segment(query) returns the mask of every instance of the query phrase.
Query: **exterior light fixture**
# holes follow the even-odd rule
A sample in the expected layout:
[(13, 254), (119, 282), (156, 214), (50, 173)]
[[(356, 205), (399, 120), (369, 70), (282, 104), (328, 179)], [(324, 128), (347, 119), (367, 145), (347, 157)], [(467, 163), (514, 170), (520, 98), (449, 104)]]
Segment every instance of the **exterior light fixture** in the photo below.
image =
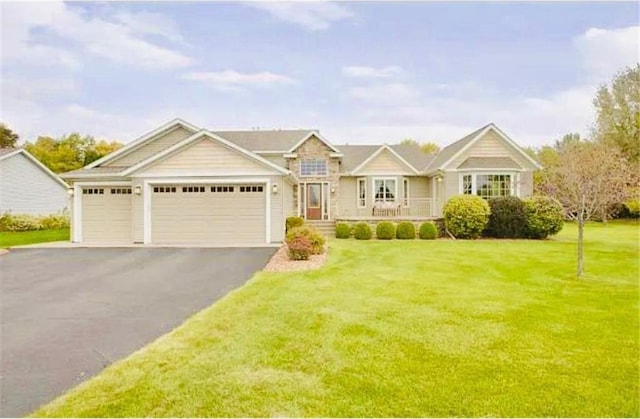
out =
[(74, 196), (74, 189), (75, 188), (71, 187), (67, 189), (67, 192), (68, 196)]
[(440, 176), (439, 176), (436, 178), (438, 183), (441, 183), (443, 180), (444, 179)]
[(136, 195), (141, 195), (142, 190), (140, 185), (134, 187), (134, 191)]
[(336, 191), (335, 184), (331, 184), (330, 188), (330, 192), (333, 194), (335, 194)]
[(273, 194), (277, 194), (278, 192), (278, 185), (274, 183), (272, 186), (272, 192)]

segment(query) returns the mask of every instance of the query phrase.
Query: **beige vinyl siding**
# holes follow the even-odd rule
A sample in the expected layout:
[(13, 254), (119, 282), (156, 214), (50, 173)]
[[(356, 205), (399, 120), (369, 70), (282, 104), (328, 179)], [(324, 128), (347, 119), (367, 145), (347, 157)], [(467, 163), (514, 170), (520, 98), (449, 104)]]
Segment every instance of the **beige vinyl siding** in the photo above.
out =
[(187, 186), (203, 186), (206, 192), (183, 192), (184, 185), (161, 185), (165, 187), (176, 187), (176, 193), (155, 193), (151, 187), (151, 242), (161, 244), (179, 243), (220, 245), (243, 244), (265, 244), (265, 194), (268, 193), (263, 183), (261, 192), (240, 192), (241, 185), (229, 183), (224, 185), (234, 187), (234, 192), (211, 192), (210, 188), (223, 185), (191, 184)]
[(112, 194), (110, 189), (122, 189), (128, 187), (122, 186), (87, 186), (82, 189), (93, 189), (104, 190), (104, 194), (82, 194), (82, 242), (93, 243), (131, 243), (132, 239), (131, 202), (133, 194)]
[(139, 186), (142, 192), (140, 195), (132, 194), (132, 221), (133, 241), (136, 243), (144, 243), (144, 200), (143, 196), (144, 193), (143, 180), (135, 177), (132, 181), (132, 188)]
[[(278, 190), (278, 194), (273, 194), (271, 189), (266, 192), (270, 194), (270, 201), (271, 205), (270, 212), (271, 219), (270, 222), (271, 226), (270, 237), (271, 242), (281, 242), (284, 240), (285, 218), (289, 216), (285, 209), (286, 201), (285, 195), (289, 192), (285, 192), (285, 189), (292, 187), (287, 184), (282, 176), (274, 176), (270, 178), (271, 184), (268, 188), (272, 188), (274, 184), (277, 185)], [(261, 241), (264, 242), (264, 235)]]
[(215, 141), (207, 139), (202, 139), (155, 164), (139, 175), (143, 176), (149, 174), (164, 174), (168, 175), (184, 173), (185, 170), (194, 173), (206, 171), (207, 174), (212, 174), (227, 175), (236, 173), (249, 174), (264, 173), (269, 170), (271, 172), (275, 170), (265, 166)]
[(181, 127), (176, 127), (170, 131), (161, 135), (144, 145), (128, 153), (126, 153), (120, 157), (103, 165), (105, 166), (131, 166), (144, 160), (172, 146), (193, 134), (191, 131)]
[(260, 154), (260, 156), (283, 168), (287, 169), (287, 159), (284, 158), (282, 154)]
[(520, 178), (519, 179), (519, 185), (520, 197), (524, 198), (533, 194), (533, 171), (526, 171), (519, 174)]
[(460, 195), (459, 188), (459, 172), (445, 172), (444, 175), (442, 183), (441, 181), (442, 196), (440, 197), (438, 205), (442, 208), (448, 199), (456, 195)]
[(385, 174), (398, 174), (411, 173), (410, 169), (387, 150), (383, 150), (369, 162), (359, 170), (359, 173), (368, 174), (372, 174), (372, 173), (384, 175)]
[(406, 177), (410, 180), (409, 183), (409, 193), (410, 199), (419, 198), (427, 198), (431, 197), (431, 187), (429, 179), (425, 177), (417, 177)]
[(451, 168), (456, 168), (464, 162), (468, 157), (510, 157), (516, 161), (521, 167), (532, 168), (534, 167), (518, 152), (510, 145), (501, 138), (497, 133), (491, 130), (481, 138), (467, 150), (455, 159), (448, 167)]
[[(338, 215), (343, 216), (354, 216), (358, 214), (357, 203), (357, 177), (340, 177), (339, 182), (339, 186)], [(367, 206), (369, 206), (369, 200), (367, 200)]]

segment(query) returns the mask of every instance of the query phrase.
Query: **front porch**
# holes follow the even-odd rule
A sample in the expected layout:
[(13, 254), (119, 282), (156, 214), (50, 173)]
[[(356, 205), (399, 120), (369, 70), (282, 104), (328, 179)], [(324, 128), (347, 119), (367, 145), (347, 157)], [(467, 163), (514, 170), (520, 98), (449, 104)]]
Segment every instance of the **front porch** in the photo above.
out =
[(372, 206), (364, 208), (358, 208), (354, 211), (343, 210), (339, 210), (335, 218), (336, 221), (380, 221), (384, 220), (401, 221), (420, 221), (431, 220), (439, 218), (436, 200), (432, 198), (412, 198), (402, 203), (388, 202), (375, 202)]

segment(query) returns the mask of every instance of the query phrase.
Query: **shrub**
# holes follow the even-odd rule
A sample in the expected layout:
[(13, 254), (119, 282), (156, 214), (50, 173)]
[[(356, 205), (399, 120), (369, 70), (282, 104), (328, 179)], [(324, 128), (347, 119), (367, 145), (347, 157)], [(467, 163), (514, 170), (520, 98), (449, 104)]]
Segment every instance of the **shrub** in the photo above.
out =
[(465, 239), (473, 239), (478, 238), (487, 225), (490, 213), (490, 208), (487, 202), (483, 198), (473, 195), (459, 195), (451, 198), (447, 201), (443, 209), (444, 222), (447, 230), (455, 237)]
[(415, 227), (412, 222), (405, 221), (398, 224), (396, 231), (396, 238), (402, 240), (411, 239), (415, 239), (416, 235)]
[(395, 236), (395, 225), (391, 222), (385, 221), (381, 221), (383, 222), (378, 223), (376, 227), (376, 235), (377, 239), (382, 240), (392, 240)]
[(526, 237), (526, 212), (524, 203), (520, 198), (513, 196), (507, 196), (491, 199), (489, 203), (491, 214), (490, 213), (488, 224), (484, 232), (485, 236), (500, 238), (521, 238)]
[(13, 214), (7, 212), (0, 215), (0, 231), (27, 231), (69, 228), (70, 223), (68, 213), (45, 215)]
[(425, 222), (421, 224), (419, 231), (419, 237), (422, 239), (432, 240), (436, 238), (437, 236), (437, 229), (435, 225), (433, 223), (429, 222)]
[(336, 238), (343, 239), (347, 239), (350, 237), (352, 228), (346, 223), (337, 223), (335, 227), (336, 233)]
[(286, 217), (286, 231), (287, 232), (294, 228), (303, 226), (304, 224), (304, 219), (301, 217), (294, 216), (290, 217)]
[(640, 199), (630, 199), (624, 203), (624, 207), (625, 207), (630, 217), (636, 218), (640, 217)]
[(70, 220), (68, 214), (51, 214), (41, 218), (41, 224), (43, 229), (65, 229), (70, 227)]
[(324, 251), (324, 246), (326, 242), (326, 237), (317, 230), (310, 226), (305, 225), (293, 228), (286, 234), (286, 242), (288, 243), (298, 237), (303, 237), (307, 238), (310, 242), (312, 249), (312, 254), (322, 254)]
[(312, 252), (312, 246), (311, 242), (308, 237), (302, 236), (297, 236), (287, 241), (288, 253), (290, 260), (308, 260)]
[(549, 197), (548, 196), (533, 196), (524, 200), (526, 215), (526, 237), (534, 239), (543, 239), (556, 234), (562, 229), (564, 217), (563, 208), (559, 202)]
[(354, 230), (354, 237), (358, 240), (367, 240), (371, 239), (372, 235), (372, 231), (370, 225), (364, 222), (360, 222), (355, 225)]

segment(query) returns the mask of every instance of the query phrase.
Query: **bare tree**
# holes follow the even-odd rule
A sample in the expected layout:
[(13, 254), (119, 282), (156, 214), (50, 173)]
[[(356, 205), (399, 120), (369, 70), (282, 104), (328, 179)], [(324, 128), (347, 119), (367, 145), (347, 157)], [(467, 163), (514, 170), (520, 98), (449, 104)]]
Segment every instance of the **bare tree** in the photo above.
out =
[(549, 167), (541, 173), (540, 188), (548, 195), (558, 200), (562, 205), (568, 218), (578, 221), (578, 251), (577, 276), (582, 277), (584, 272), (583, 243), (585, 221), (586, 222), (600, 215), (614, 204), (622, 202), (629, 197), (631, 190), (630, 186), (635, 183), (633, 170), (619, 149), (608, 147), (604, 143), (585, 141), (578, 141), (565, 143), (559, 150), (558, 157), (558, 164)]

